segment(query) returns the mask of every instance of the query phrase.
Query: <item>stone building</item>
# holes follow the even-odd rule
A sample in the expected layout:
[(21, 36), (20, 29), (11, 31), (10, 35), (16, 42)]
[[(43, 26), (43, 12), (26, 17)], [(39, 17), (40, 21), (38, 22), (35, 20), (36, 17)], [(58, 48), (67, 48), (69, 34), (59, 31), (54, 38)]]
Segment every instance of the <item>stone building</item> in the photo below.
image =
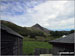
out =
[(67, 35), (64, 37), (59, 38), (55, 40), (50, 41), (49, 44), (50, 42), (53, 46), (52, 53), (54, 55), (59, 55), (57, 56), (61, 55), (65, 55), (69, 56), (70, 55), (74, 55), (75, 47), (74, 49), (74, 44), (75, 44), (74, 40), (75, 36), (74, 38), (75, 33), (74, 33)]
[(0, 25), (1, 35), (1, 55), (22, 55), (23, 51), (22, 53), (22, 45), (23, 37), (19, 34), (14, 31), (8, 27), (4, 25)]

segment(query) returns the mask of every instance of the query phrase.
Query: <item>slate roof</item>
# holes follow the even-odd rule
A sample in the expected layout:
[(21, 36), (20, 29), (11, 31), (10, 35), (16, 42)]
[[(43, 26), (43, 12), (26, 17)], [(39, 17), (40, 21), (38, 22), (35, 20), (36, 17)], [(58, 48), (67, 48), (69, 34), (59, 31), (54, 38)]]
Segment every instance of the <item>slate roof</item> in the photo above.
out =
[(55, 40), (49, 41), (52, 43), (75, 43), (74, 41), (75, 39), (74, 35), (75, 37), (75, 33), (71, 33), (73, 34), (66, 35), (66, 37), (62, 37)]
[(23, 36), (22, 36), (10, 28), (4, 25), (0, 24), (0, 29), (4, 30), (8, 32), (10, 34), (23, 38)]

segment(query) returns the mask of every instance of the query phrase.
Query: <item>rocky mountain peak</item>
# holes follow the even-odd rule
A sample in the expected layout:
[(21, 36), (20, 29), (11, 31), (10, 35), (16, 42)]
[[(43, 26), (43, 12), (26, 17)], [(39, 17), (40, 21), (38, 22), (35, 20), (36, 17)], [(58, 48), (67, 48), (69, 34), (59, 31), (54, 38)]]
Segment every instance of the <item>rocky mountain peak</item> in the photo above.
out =
[(32, 26), (33, 27), (41, 27), (38, 23)]

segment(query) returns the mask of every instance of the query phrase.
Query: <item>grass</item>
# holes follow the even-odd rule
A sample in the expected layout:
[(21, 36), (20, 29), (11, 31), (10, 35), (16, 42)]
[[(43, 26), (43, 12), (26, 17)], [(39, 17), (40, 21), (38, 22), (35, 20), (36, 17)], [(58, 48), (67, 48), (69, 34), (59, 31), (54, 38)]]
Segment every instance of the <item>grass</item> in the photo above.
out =
[(26, 55), (31, 54), (35, 53), (34, 52), (34, 49), (37, 48), (44, 48), (51, 49), (52, 48), (52, 44), (51, 46), (48, 42), (44, 42), (34, 41), (24, 41), (23, 39), (23, 54), (28, 54)]
[(34, 41), (36, 39), (28, 37), (24, 37), (23, 41)]
[(44, 37), (40, 36), (36, 36), (35, 38), (31, 38), (28, 36), (24, 36), (24, 40), (27, 41), (48, 41), (53, 40), (53, 37), (51, 36)]

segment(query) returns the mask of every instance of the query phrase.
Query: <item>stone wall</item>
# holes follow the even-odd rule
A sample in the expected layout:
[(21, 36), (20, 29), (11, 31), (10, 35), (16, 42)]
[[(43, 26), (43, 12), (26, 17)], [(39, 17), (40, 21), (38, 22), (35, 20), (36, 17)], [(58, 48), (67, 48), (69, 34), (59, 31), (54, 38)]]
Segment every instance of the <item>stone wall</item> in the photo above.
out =
[(48, 49), (42, 48), (36, 48), (34, 54), (34, 55), (45, 54), (50, 54), (52, 52)]

